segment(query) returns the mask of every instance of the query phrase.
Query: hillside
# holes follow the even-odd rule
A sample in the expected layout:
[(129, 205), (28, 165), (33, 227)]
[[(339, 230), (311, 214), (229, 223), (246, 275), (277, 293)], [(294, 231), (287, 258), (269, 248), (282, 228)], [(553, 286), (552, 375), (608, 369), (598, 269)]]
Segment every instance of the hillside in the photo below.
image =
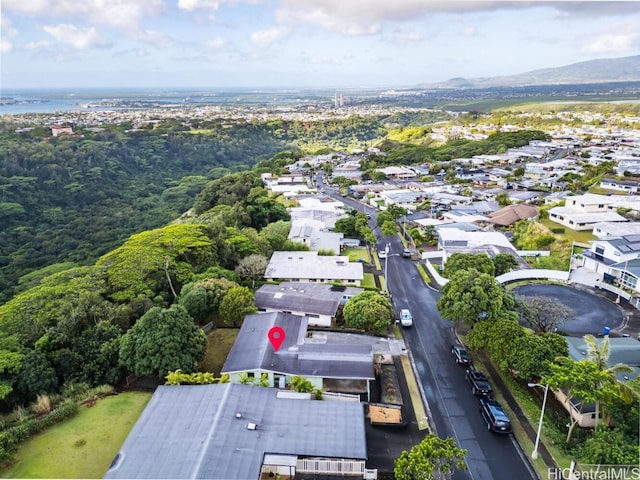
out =
[(628, 57), (599, 59), (581, 62), (559, 67), (540, 69), (513, 75), (481, 78), (454, 78), (444, 82), (422, 85), (423, 88), (443, 88), (464, 89), (525, 86), (537, 85), (606, 83), (640, 81), (640, 55)]

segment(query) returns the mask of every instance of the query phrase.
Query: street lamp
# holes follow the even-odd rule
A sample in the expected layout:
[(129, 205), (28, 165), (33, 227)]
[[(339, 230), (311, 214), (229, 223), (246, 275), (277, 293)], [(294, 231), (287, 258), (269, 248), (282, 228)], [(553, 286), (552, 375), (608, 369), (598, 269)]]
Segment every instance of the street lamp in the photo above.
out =
[(531, 456), (534, 460), (538, 458), (538, 449), (541, 432), (542, 424), (543, 422), (544, 412), (546, 404), (549, 385), (543, 385), (535, 383), (528, 383), (528, 387), (532, 388), (535, 387), (539, 387), (544, 388), (544, 394), (542, 406), (536, 438), (534, 448)]

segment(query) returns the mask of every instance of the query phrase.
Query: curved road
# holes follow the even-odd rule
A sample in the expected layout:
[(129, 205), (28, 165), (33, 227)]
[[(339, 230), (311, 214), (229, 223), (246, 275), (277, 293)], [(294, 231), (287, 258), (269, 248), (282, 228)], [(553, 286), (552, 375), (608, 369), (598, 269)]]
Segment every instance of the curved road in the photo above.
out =
[[(469, 468), (468, 472), (456, 472), (454, 479), (489, 480), (522, 480), (538, 478), (513, 436), (503, 436), (487, 431), (487, 427), (480, 414), (478, 402), (464, 378), (464, 368), (454, 362), (449, 349), (455, 340), (451, 323), (442, 319), (436, 309), (436, 304), (439, 294), (425, 285), (412, 261), (399, 255), (404, 248), (398, 236), (384, 237), (376, 229), (379, 251), (384, 250), (386, 245), (390, 244), (390, 255), (387, 261), (387, 274), (388, 288), (392, 294), (395, 311), (408, 307), (413, 314), (414, 326), (404, 331), (405, 342), (411, 352), (432, 418), (432, 425), (440, 437), (450, 436), (456, 439), (459, 446), (468, 450), (466, 461)], [(364, 210), (362, 204), (349, 198), (339, 198), (344, 203), (358, 210)], [(366, 209), (372, 215), (371, 224), (375, 225), (375, 212)], [(333, 189), (327, 187), (326, 192), (337, 197)]]

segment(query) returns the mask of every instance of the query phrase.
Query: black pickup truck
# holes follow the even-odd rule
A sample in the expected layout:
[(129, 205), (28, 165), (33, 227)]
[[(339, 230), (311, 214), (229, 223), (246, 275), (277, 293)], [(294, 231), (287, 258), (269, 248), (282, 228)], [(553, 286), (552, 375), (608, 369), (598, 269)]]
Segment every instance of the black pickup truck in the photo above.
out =
[(488, 378), (481, 372), (472, 367), (472, 368), (466, 370), (465, 379), (471, 384), (472, 388), (472, 394), (480, 396), (491, 396), (493, 392), (491, 386), (488, 381)]

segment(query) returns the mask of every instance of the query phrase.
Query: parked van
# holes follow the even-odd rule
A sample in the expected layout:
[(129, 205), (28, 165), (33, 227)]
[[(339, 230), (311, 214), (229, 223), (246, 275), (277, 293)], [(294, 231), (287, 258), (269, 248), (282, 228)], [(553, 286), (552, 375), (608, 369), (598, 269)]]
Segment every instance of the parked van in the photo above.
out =
[(411, 312), (407, 309), (402, 309), (400, 315), (400, 322), (403, 327), (408, 327), (412, 326), (412, 317)]

